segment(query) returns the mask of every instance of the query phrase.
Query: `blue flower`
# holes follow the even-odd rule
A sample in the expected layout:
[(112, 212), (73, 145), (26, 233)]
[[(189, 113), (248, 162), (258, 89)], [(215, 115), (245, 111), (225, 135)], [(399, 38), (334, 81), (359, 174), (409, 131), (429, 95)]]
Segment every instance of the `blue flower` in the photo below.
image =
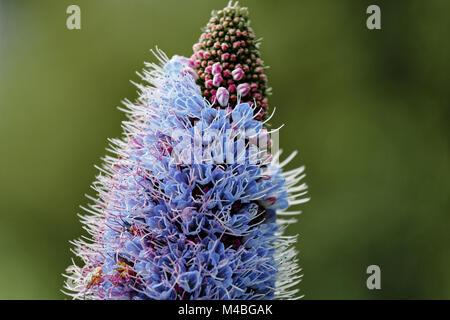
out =
[[(230, 141), (224, 138), (210, 137), (203, 139), (212, 129), (222, 133), (229, 129), (233, 134), (250, 130), (259, 133), (263, 123), (254, 119), (252, 107), (246, 103), (238, 104), (232, 111), (219, 109), (205, 100), (191, 75), (183, 73), (187, 62), (179, 57), (169, 60), (162, 57), (164, 64), (147, 73), (146, 80), (154, 86), (143, 88), (141, 100), (147, 104), (128, 104), (131, 116), (125, 127), (126, 134), (124, 140), (114, 140), (114, 149), (118, 157), (106, 157), (103, 172), (94, 185), (98, 197), (88, 210), (92, 214), (82, 219), (93, 238), (90, 242), (79, 240), (74, 242), (77, 255), (83, 260), (83, 266), (70, 266), (66, 286), (75, 298), (110, 299), (265, 299), (294, 297), (296, 291), (290, 289), (298, 278), (292, 238), (281, 235), (286, 225), (276, 216), (297, 200), (288, 189), (300, 180), (301, 170), (283, 174), (279, 166), (261, 161), (251, 162), (218, 163), (209, 161), (190, 163), (176, 162), (174, 150), (196, 149), (198, 142), (201, 149), (193, 156), (204, 156), (204, 149), (213, 146), (212, 156), (217, 156), (227, 143), (234, 147), (233, 156), (239, 156), (238, 133)], [(185, 129), (185, 139), (178, 139), (172, 135), (174, 128)], [(248, 156), (249, 149), (244, 145), (244, 156)]]

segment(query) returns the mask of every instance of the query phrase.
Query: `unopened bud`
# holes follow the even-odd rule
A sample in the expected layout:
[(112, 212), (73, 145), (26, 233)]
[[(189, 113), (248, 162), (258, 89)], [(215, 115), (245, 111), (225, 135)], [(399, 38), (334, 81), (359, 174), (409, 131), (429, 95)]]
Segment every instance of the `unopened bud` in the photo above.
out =
[(199, 79), (198, 78), (198, 74), (192, 69), (193, 68), (187, 67), (183, 69), (182, 74), (188, 74), (195, 80)]
[(222, 67), (220, 62), (217, 62), (212, 65), (212, 74), (215, 75), (220, 74), (222, 70)]
[(217, 91), (216, 96), (218, 103), (222, 106), (226, 106), (228, 103), (229, 98), (229, 94), (228, 90), (223, 87), (219, 87)]
[(218, 87), (221, 85), (223, 79), (221, 75), (222, 74), (215, 74), (213, 79), (212, 82), (213, 86)]
[(237, 68), (232, 71), (232, 75), (234, 80), (238, 81), (242, 79), (244, 75), (244, 71), (240, 68)]
[(239, 84), (237, 87), (237, 91), (241, 96), (245, 96), (249, 93), (250, 89), (250, 85), (247, 83), (242, 83), (244, 84)]

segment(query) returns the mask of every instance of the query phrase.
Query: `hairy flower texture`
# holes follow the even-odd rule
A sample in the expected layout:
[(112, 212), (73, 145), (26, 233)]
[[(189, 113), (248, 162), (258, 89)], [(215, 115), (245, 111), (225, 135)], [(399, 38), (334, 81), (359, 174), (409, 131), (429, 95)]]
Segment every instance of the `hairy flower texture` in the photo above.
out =
[[(299, 184), (304, 176), (303, 167), (286, 172), (280, 170), (295, 154), (278, 164), (279, 153), (248, 162), (247, 154), (255, 146), (252, 138), (246, 139), (243, 154), (244, 161), (226, 162), (215, 162), (203, 156), (202, 150), (208, 149), (212, 158), (219, 155), (219, 149), (212, 147), (213, 142), (207, 138), (200, 141), (202, 147), (188, 155), (193, 162), (180, 162), (175, 151), (185, 152), (187, 145), (196, 145), (198, 133), (207, 134), (210, 129), (235, 133), (231, 140), (233, 157), (240, 158), (237, 136), (239, 132), (251, 130), (257, 134), (268, 135), (265, 123), (259, 120), (256, 104), (250, 104), (242, 92), (232, 105), (228, 104), (229, 94), (223, 90), (218, 91), (217, 100), (204, 95), (204, 85), (198, 83), (197, 73), (192, 71), (192, 60), (177, 55), (170, 59), (158, 50), (159, 64), (147, 64), (142, 76), (145, 85), (138, 85), (140, 93), (136, 103), (125, 101), (128, 120), (124, 122), (124, 138), (111, 140), (112, 156), (106, 156), (93, 187), (97, 194), (82, 220), (91, 237), (74, 241), (74, 252), (81, 260), (81, 266), (75, 264), (69, 267), (65, 288), (68, 294), (77, 299), (283, 299), (298, 298), (295, 286), (300, 280), (295, 248), (296, 237), (283, 235), (286, 226), (295, 221), (291, 216), (299, 212), (285, 212), (289, 206), (306, 202), (306, 183)], [(228, 21), (228, 12), (245, 12), (235, 5), (228, 5), (221, 17)], [(224, 75), (225, 66), (216, 62), (211, 65), (211, 73)], [(247, 79), (244, 73), (231, 70), (233, 79)], [(178, 130), (185, 132), (183, 136), (173, 135)], [(245, 51), (237, 54), (237, 60), (242, 53), (251, 58)], [(237, 87), (245, 84), (236, 80)], [(254, 39), (247, 34), (243, 39)]]

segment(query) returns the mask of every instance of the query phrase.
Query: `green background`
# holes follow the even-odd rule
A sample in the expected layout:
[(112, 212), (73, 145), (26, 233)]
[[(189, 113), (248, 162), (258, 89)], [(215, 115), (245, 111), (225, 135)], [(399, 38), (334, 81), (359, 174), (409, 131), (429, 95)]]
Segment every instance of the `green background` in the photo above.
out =
[[(279, 140), (286, 153), (298, 149), (299, 154), (290, 167), (306, 164), (312, 201), (303, 206), (299, 222), (288, 231), (300, 233), (299, 250), (304, 279), (300, 287), (306, 299), (369, 299), (450, 298), (449, 131), (450, 80), (449, 1), (334, 1), (330, 0), (284, 1), (240, 1), (249, 7), (253, 26), (258, 37), (263, 37), (262, 56), (269, 68), (268, 75), (274, 93), (268, 102), (278, 108), (272, 122), (276, 126), (285, 123)], [(68, 241), (82, 235), (78, 206), (86, 204), (85, 193), (93, 194), (89, 186), (97, 173), (93, 166), (104, 155), (108, 137), (120, 137), (123, 114), (115, 108), (123, 98), (136, 98), (136, 90), (129, 80), (137, 80), (144, 61), (156, 61), (148, 50), (157, 45), (167, 53), (189, 55), (212, 9), (220, 9), (227, 1), (153, 1), (149, 0), (29, 1), (0, 0), (0, 299), (62, 299), (63, 273), (71, 258)], [(366, 29), (366, 9), (369, 4), (381, 5), (382, 31)], [(71, 3), (81, 6), (82, 30), (66, 30), (66, 9)], [(382, 289), (371, 291), (366, 288), (366, 267), (372, 264), (381, 266)]]

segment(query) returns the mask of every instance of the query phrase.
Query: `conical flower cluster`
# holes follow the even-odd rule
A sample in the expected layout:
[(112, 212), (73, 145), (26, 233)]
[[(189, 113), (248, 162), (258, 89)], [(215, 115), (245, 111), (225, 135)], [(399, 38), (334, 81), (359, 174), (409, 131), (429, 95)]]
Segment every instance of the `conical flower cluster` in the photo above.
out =
[[(270, 138), (259, 110), (267, 111), (265, 79), (252, 31), (248, 28), (247, 9), (229, 4), (227, 8), (214, 14), (203, 35), (206, 45), (197, 46), (191, 59), (178, 56), (170, 58), (158, 50), (159, 64), (148, 64), (142, 75), (144, 85), (138, 85), (141, 94), (136, 102), (125, 101), (129, 121), (124, 122), (124, 138), (112, 140), (112, 156), (107, 156), (93, 187), (97, 194), (82, 220), (91, 237), (74, 241), (74, 252), (81, 260), (81, 267), (74, 263), (68, 270), (66, 289), (76, 299), (286, 299), (298, 297), (295, 287), (300, 278), (294, 246), (297, 238), (283, 235), (285, 227), (295, 219), (281, 219), (296, 213), (284, 211), (291, 205), (305, 203), (306, 184), (297, 185), (304, 176), (303, 167), (282, 173), (281, 168), (292, 156), (278, 165), (279, 152), (270, 151)], [(209, 56), (209, 38), (232, 44), (230, 51), (223, 49)], [(218, 25), (223, 25), (227, 33), (233, 29), (242, 31), (237, 38), (226, 38), (222, 33), (213, 34)], [(222, 59), (225, 52), (237, 55), (233, 60)], [(250, 85), (249, 91), (241, 91), (242, 85)], [(233, 45), (238, 39), (246, 44)], [(223, 79), (214, 81), (219, 73)], [(212, 74), (213, 87), (209, 88)]]
[(266, 118), (268, 109), (267, 96), (267, 77), (264, 72), (264, 65), (259, 56), (259, 41), (255, 37), (248, 18), (248, 8), (236, 6), (227, 6), (224, 10), (214, 11), (198, 42), (193, 46), (194, 52), (191, 58), (191, 65), (196, 71), (197, 82), (202, 90), (202, 94), (212, 103), (217, 102), (219, 106), (236, 105), (239, 96), (243, 102), (256, 106), (255, 111), (256, 119), (261, 120)]

